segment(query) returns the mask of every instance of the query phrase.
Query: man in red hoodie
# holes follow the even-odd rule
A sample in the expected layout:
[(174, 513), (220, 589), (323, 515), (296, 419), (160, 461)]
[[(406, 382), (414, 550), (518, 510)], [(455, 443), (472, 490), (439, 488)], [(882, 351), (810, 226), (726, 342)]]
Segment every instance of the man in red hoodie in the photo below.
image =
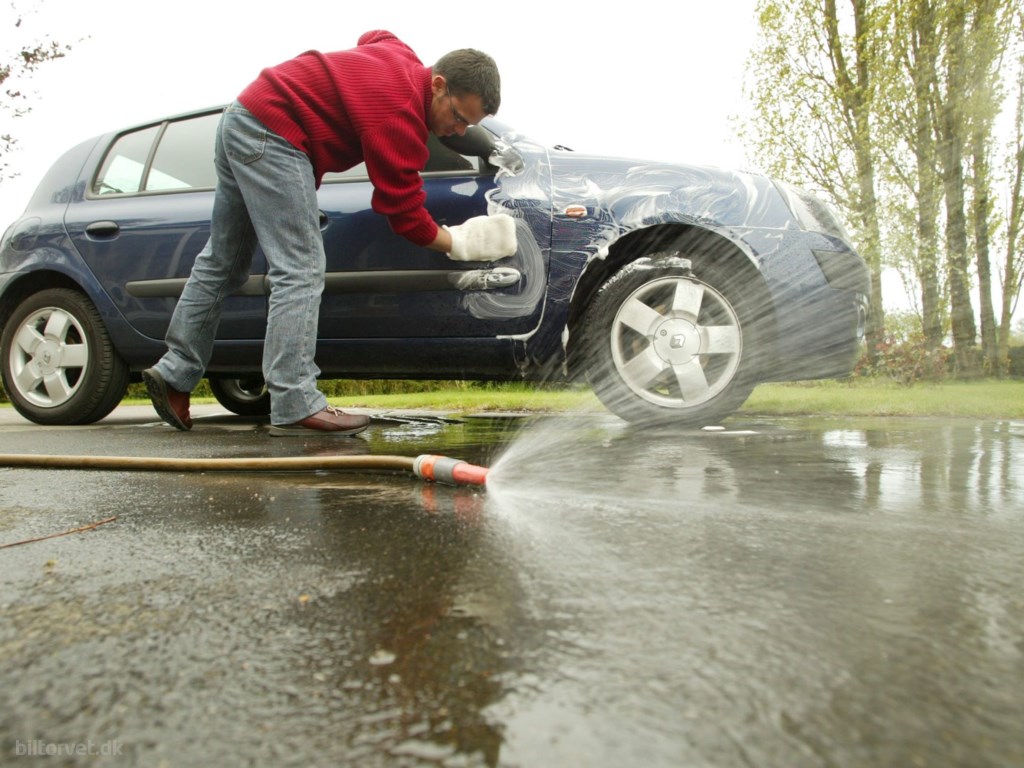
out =
[(314, 361), (320, 300), (324, 284), (325, 260), (316, 193), (325, 172), (343, 171), (364, 161), (373, 187), (372, 208), (388, 218), (392, 230), (418, 245), (447, 254), (454, 260), (488, 261), (515, 254), (515, 223), (508, 215), (478, 216), (458, 226), (439, 227), (424, 206), (426, 196), (419, 173), (428, 159), (427, 136), (460, 134), (499, 109), (500, 79), (494, 60), (479, 51), (464, 48), (445, 55), (432, 67), (425, 67), (409, 47), (386, 30), (365, 33), (353, 49), (329, 53), (311, 51), (263, 71), (226, 110), (218, 131), (215, 158), (218, 177), (209, 242), (197, 258), (166, 333), (167, 353), (143, 374), (153, 405), (163, 419), (180, 430), (190, 430), (189, 395), (203, 376), (212, 351), (223, 300), (246, 281), (257, 243), (266, 255), (271, 290), (262, 370), (271, 396), (271, 435), (355, 434), (366, 428), (370, 419), (332, 408), (315, 384), (320, 372)]

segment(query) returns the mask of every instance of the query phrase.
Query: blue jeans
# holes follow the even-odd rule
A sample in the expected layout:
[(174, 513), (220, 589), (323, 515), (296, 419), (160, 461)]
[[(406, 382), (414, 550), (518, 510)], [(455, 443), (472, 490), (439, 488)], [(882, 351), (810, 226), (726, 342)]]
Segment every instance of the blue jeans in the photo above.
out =
[(215, 159), (218, 181), (215, 192), (210, 239), (196, 260), (171, 320), (166, 337), (168, 351), (155, 366), (168, 384), (181, 392), (191, 392), (202, 378), (210, 358), (224, 299), (246, 281), (258, 242), (267, 259), (270, 296), (262, 367), (271, 398), (271, 422), (276, 425), (291, 424), (323, 409), (328, 403), (315, 384), (320, 371), (314, 362), (320, 301), (324, 284), (325, 258), (313, 172), (307, 155), (268, 129), (237, 101), (226, 109), (217, 132)]

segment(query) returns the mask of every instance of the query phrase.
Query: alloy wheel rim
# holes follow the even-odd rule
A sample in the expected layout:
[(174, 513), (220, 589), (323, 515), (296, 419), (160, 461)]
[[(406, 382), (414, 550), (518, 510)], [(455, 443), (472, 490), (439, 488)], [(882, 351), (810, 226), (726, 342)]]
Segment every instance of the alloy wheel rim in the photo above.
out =
[(36, 311), (22, 322), (11, 348), (9, 363), (14, 386), (24, 399), (36, 406), (44, 408), (58, 407), (69, 401), (83, 385), (89, 358), (89, 344), (83, 327), (74, 316), (61, 308), (47, 307)]
[(694, 407), (710, 400), (723, 391), (736, 375), (742, 355), (741, 323), (735, 310), (725, 297), (711, 286), (688, 277), (664, 277), (646, 283), (635, 290), (620, 306), (612, 323), (611, 348), (614, 364), (624, 383), (641, 398), (659, 406), (678, 409)]

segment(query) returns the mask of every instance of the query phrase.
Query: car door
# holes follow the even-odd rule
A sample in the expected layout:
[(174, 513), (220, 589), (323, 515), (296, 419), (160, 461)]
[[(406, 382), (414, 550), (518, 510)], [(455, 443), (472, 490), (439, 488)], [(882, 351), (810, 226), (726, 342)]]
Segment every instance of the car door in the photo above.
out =
[[(168, 120), (122, 133), (111, 142), (95, 178), (88, 180), (85, 196), (68, 207), (64, 223), (79, 252), (130, 324), (147, 338), (164, 339), (171, 314), (197, 255), (207, 241), (215, 180), (212, 149), (220, 112), (211, 111)], [(479, 318), (467, 306), (466, 291), (455, 288), (453, 278), (466, 271), (488, 269), (491, 265), (458, 263), (392, 233), (386, 218), (371, 211), (372, 187), (362, 165), (343, 173), (328, 176), (318, 192), (327, 263), (325, 290), (321, 306), (319, 336), (321, 340), (393, 338), (485, 337), (518, 333), (534, 328), (540, 313), (539, 304), (515, 313)], [(423, 173), (428, 209), (440, 224), (457, 224), (487, 211), (486, 194), (495, 187), (494, 170), (477, 158), (462, 157), (432, 138), (430, 159)], [(260, 340), (264, 336), (267, 314), (266, 261), (259, 248), (253, 260), (250, 283), (225, 301), (217, 340)], [(506, 290), (517, 290), (514, 281)]]
[[(462, 272), (491, 269), (491, 264), (454, 262), (444, 255), (415, 245), (392, 232), (386, 218), (371, 211), (372, 187), (362, 165), (347, 172), (326, 177), (319, 194), (327, 262), (325, 290), (321, 307), (319, 335), (322, 340), (401, 338), (484, 337), (524, 332), (536, 326), (541, 306), (529, 306), (519, 315), (480, 317), (469, 308), (466, 292), (453, 285)], [(478, 159), (462, 156), (430, 137), (430, 159), (422, 174), (428, 212), (442, 225), (455, 225), (487, 212), (487, 193), (495, 188), (495, 169)], [(518, 290), (515, 282), (498, 290)]]
[[(195, 259), (207, 241), (216, 177), (213, 159), (215, 133), (221, 114), (219, 110), (197, 113), (127, 131), (115, 137), (105, 152), (96, 177), (86, 180), (86, 194), (66, 208), (65, 226), (80, 254), (130, 325), (146, 337), (163, 340), (175, 305)], [(258, 278), (245, 290), (225, 300), (218, 339), (262, 339), (266, 327), (266, 300)], [(251, 269), (256, 275), (266, 272), (263, 254), (258, 250)]]

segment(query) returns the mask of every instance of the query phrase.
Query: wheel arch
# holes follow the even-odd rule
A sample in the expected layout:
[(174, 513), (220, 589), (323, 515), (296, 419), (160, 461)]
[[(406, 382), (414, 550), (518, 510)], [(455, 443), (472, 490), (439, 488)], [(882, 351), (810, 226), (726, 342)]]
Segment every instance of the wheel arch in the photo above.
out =
[(144, 365), (139, 365), (139, 341), (153, 342), (153, 340), (143, 337), (127, 324), (105, 289), (90, 272), (75, 269), (62, 261), (41, 267), (33, 265), (26, 270), (5, 275), (0, 281), (0, 331), (18, 306), (33, 294), (52, 288), (63, 288), (75, 291), (87, 299), (99, 314), (118, 354), (136, 371), (132, 373), (132, 381), (142, 381), (137, 372), (157, 358), (158, 354), (147, 349)]
[(65, 288), (77, 291), (91, 300), (87, 291), (75, 280), (63, 272), (51, 270), (34, 270), (23, 274), (11, 280), (0, 296), (0, 329), (6, 323), (12, 313), (28, 296), (50, 288)]
[(660, 253), (676, 253), (692, 262), (694, 273), (699, 276), (708, 272), (718, 273), (727, 270), (740, 280), (756, 305), (760, 331), (758, 356), (761, 367), (773, 357), (777, 334), (774, 306), (767, 286), (754, 256), (739, 244), (723, 235), (700, 226), (674, 223), (654, 226), (629, 232), (611, 245), (605, 258), (592, 259), (585, 268), (575, 287), (571, 300), (567, 323), (566, 358), (569, 377), (574, 380), (582, 373), (581, 354), (584, 345), (580, 343), (583, 335), (578, 331), (587, 309), (604, 283), (624, 266), (644, 256)]

